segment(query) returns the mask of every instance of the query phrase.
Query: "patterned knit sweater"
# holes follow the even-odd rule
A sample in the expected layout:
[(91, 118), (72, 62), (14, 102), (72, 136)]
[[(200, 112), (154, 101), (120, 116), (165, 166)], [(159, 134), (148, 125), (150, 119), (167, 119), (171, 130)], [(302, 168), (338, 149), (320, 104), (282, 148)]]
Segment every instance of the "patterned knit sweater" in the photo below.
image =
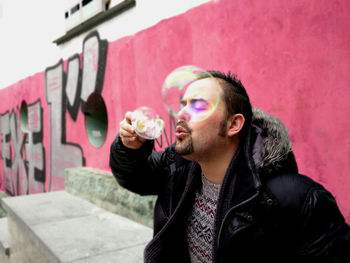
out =
[(187, 241), (191, 262), (192, 263), (208, 263), (213, 261), (212, 255), (213, 253), (214, 223), (217, 204), (220, 189), (221, 185), (215, 184), (209, 181), (202, 175), (202, 188), (196, 192), (195, 201), (187, 223)]

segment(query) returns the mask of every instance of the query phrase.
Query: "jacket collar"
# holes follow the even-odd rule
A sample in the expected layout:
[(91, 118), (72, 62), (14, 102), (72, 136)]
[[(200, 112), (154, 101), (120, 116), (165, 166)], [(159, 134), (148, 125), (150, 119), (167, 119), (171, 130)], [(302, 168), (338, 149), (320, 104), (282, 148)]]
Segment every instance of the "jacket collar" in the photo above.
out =
[(295, 161), (291, 160), (292, 152), (292, 145), (289, 139), (288, 132), (286, 128), (279, 118), (271, 116), (259, 109), (254, 109), (253, 112), (252, 124), (251, 129), (253, 134), (256, 134), (254, 143), (252, 145), (252, 154), (255, 166), (259, 169), (261, 174), (272, 174), (287, 168), (297, 172), (298, 169)]
[(298, 168), (291, 148), (287, 130), (282, 122), (276, 117), (271, 116), (259, 109), (254, 109), (252, 123), (247, 132), (245, 137), (241, 141), (240, 145), (227, 170), (223, 183), (222, 196), (232, 196), (232, 201), (226, 206), (234, 206), (254, 195), (261, 187), (264, 176), (271, 176), (277, 174), (282, 171), (289, 170), (297, 172)]

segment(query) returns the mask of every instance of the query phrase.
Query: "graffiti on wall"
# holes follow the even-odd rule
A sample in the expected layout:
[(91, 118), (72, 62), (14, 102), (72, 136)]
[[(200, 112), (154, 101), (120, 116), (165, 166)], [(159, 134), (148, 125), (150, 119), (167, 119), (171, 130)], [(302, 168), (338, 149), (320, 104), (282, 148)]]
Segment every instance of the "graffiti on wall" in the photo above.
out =
[(6, 112), (0, 116), (1, 120), (1, 147), (2, 145), (1, 157), (3, 161), (4, 181), (6, 192), (11, 195), (19, 195), (42, 192), (44, 191), (45, 173), (45, 150), (42, 143), (43, 134), (42, 121), (42, 112), (41, 101), (39, 100), (28, 106), (28, 111), (27, 124), (25, 128), (21, 128), (20, 119), (20, 109), (12, 110), (11, 113)]
[[(36, 193), (44, 191), (45, 175), (45, 150), (42, 143), (43, 139), (43, 110), (41, 106), (41, 101), (39, 100), (29, 105), (28, 106), (28, 121), (25, 133), (27, 139), (25, 143), (25, 156), (28, 156), (29, 161), (26, 163), (28, 180), (25, 184), (21, 183), (18, 185), (23, 185), (23, 188), (20, 194), (25, 194), (24, 190), (29, 189), (29, 193)], [(24, 175), (18, 179), (21, 181), (24, 176)]]
[[(83, 42), (83, 55), (75, 54), (68, 60), (66, 73), (63, 68), (63, 60), (60, 60), (57, 64), (46, 69), (45, 76), (46, 100), (49, 112), (49, 130), (45, 136), (49, 136), (50, 145), (48, 157), (46, 153), (43, 140), (44, 136), (44, 126), (42, 102), (40, 98), (33, 102), (28, 104), (26, 111), (26, 125), (21, 124), (21, 110), (19, 106), (0, 114), (1, 136), (1, 149), (0, 154), (2, 166), (0, 171), (3, 175), (3, 181), (0, 181), (1, 185), (9, 195), (20, 195), (64, 189), (64, 169), (70, 167), (85, 166), (85, 159), (82, 147), (78, 144), (68, 141), (66, 137), (66, 113), (75, 122), (79, 113), (84, 111), (85, 104), (89, 96), (93, 93), (102, 93), (108, 42), (100, 39), (98, 32), (95, 31), (86, 36)], [(50, 166), (45, 165), (47, 159)], [(45, 183), (49, 184), (46, 190)]]
[(78, 54), (74, 55), (68, 60), (67, 73), (63, 72), (63, 62), (62, 60), (57, 64), (46, 69), (45, 80), (46, 78), (46, 96), (50, 109), (50, 174), (52, 174), (50, 186), (50, 190), (55, 190), (64, 189), (64, 169), (70, 167), (85, 166), (85, 160), (81, 146), (75, 143), (66, 141), (66, 110), (75, 122), (80, 108), (84, 111), (84, 107), (87, 100), (88, 96), (95, 92), (100, 93), (102, 92), (105, 70), (107, 46), (108, 44), (106, 40), (101, 40), (98, 34), (95, 30), (85, 38), (83, 44), (83, 68), (80, 67), (80, 57)]
[[(68, 131), (81, 130), (81, 126), (76, 125), (79, 114), (88, 114), (89, 108), (93, 106), (89, 101), (93, 94), (102, 94), (106, 67), (108, 41), (100, 39), (98, 32), (94, 31), (84, 38), (82, 49), (82, 54), (74, 54), (65, 63), (62, 59), (56, 64), (47, 68), (44, 75), (45, 87), (41, 96), (33, 99), (25, 98), (20, 98), (22, 104), (9, 109), (0, 114), (0, 133), (1, 137), (0, 150), (0, 174), (4, 180), (0, 180), (0, 186), (10, 195), (21, 195), (37, 193), (48, 191), (63, 190), (65, 186), (64, 169), (72, 167), (86, 166), (86, 152), (84, 155), (84, 146), (69, 138)], [(175, 120), (169, 115), (167, 128), (155, 143), (155, 150), (163, 149), (174, 142), (174, 134)], [(22, 122), (25, 115), (25, 123)], [(25, 104), (25, 111), (22, 109)]]
[[(12, 194), (16, 194), (17, 187), (17, 176), (12, 175), (19, 173), (23, 174), (24, 168), (24, 163), (21, 158), (21, 153), (18, 154), (18, 150), (24, 143), (24, 137), (21, 132), (18, 132), (16, 128), (18, 125), (18, 119), (14, 110), (11, 113), (7, 112), (1, 116), (1, 120), (2, 150), (2, 154), (4, 174), (5, 175), (4, 180), (5, 186), (8, 192)], [(13, 130), (11, 126), (15, 126), (14, 132), (11, 137), (11, 131)], [(23, 169), (18, 170), (19, 166)], [(17, 162), (19, 158), (22, 161)]]

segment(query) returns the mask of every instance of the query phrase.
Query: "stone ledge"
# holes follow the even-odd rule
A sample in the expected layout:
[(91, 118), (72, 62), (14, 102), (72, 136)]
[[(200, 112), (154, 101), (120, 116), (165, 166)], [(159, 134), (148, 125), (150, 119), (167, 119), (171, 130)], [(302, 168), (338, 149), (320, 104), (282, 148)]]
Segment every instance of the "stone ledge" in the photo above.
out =
[(7, 217), (0, 219), (0, 253), (3, 255), (9, 255), (9, 250), (8, 233), (8, 221)]
[(90, 201), (100, 207), (112, 212), (131, 219), (132, 220), (153, 228), (153, 213), (156, 197), (154, 196), (141, 196), (133, 193), (121, 187), (111, 173), (84, 167), (80, 167), (78, 168), (71, 168), (65, 169), (66, 187), (66, 191), (72, 194), (83, 198)]
[(88, 262), (92, 263), (103, 262), (119, 262), (138, 263), (142, 262), (144, 247), (152, 237), (152, 229), (102, 209), (89, 202), (64, 191), (6, 198), (1, 201), (8, 213), (9, 239), (11, 250), (10, 262), (25, 262), (46, 263), (50, 262), (65, 263), (73, 263)]
[(1, 199), (8, 197), (9, 196), (5, 193), (1, 191), (0, 192), (0, 218), (6, 217), (7, 216), (6, 212), (3, 208), (1, 204)]

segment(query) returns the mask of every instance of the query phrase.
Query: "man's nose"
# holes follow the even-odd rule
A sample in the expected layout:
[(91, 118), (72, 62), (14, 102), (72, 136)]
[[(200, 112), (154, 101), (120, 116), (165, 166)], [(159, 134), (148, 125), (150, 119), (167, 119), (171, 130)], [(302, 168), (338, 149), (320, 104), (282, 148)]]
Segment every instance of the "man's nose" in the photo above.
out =
[(189, 121), (191, 119), (191, 115), (189, 111), (187, 106), (185, 107), (184, 107), (179, 111), (177, 115), (178, 115), (178, 119), (182, 121)]

